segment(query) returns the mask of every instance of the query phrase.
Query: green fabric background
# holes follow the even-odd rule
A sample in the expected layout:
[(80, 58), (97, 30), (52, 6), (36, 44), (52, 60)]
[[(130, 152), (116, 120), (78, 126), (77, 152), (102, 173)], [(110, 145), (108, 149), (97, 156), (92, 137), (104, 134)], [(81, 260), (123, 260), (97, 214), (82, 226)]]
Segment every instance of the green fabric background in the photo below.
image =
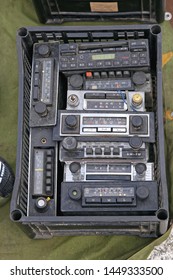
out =
[[(81, 259), (101, 259), (106, 260), (110, 259), (114, 260), (119, 259), (146, 259), (153, 247), (161, 242), (167, 237), (169, 232), (157, 239), (121, 236), (95, 236), (55, 237), (49, 240), (30, 240), (17, 225), (9, 220), (9, 203), (8, 203), (0, 208), (0, 260), (19, 259), (56, 259), (60, 260)], [(6, 159), (15, 171), (17, 135), (18, 90), (18, 70), (16, 50), (16, 30), (23, 26), (33, 26), (40, 25), (34, 10), (31, 0), (0, 0), (0, 155)], [(166, 121), (165, 125), (167, 164), (168, 181), (170, 197), (173, 197), (173, 189), (171, 190), (173, 176), (173, 159), (172, 155), (173, 151), (173, 121)], [(164, 104), (164, 110), (169, 109), (173, 111), (173, 98), (172, 100), (173, 85), (172, 81), (173, 75), (173, 58), (163, 69), (163, 82)], [(173, 30), (169, 22), (162, 23), (163, 37), (163, 52), (173, 51)], [(173, 204), (170, 198), (171, 211), (171, 215), (173, 215)], [(106, 25), (115, 23), (105, 23)]]

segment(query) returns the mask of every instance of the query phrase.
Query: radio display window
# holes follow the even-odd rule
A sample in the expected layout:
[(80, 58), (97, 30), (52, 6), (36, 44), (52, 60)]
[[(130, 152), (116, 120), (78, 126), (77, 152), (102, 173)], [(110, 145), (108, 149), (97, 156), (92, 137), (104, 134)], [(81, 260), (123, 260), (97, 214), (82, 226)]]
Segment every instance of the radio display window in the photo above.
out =
[(53, 61), (52, 59), (48, 59), (43, 61), (42, 78), (42, 84), (41, 97), (41, 101), (47, 104), (51, 104), (52, 102), (52, 84), (53, 66)]
[(115, 59), (115, 54), (94, 54), (96, 55), (92, 55), (92, 60), (104, 60), (111, 59)]
[(126, 121), (127, 121), (125, 117), (83, 117), (83, 125), (126, 125)]

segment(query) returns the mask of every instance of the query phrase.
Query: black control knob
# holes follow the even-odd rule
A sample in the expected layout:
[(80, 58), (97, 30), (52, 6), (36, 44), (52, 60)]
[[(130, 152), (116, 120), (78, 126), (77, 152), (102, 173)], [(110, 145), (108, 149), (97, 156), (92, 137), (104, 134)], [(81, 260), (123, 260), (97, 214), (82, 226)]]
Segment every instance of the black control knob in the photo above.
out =
[(135, 170), (138, 175), (143, 175), (146, 170), (147, 169), (146, 164), (142, 163), (139, 163), (135, 165)]
[(66, 125), (70, 128), (75, 128), (77, 126), (78, 120), (77, 122), (77, 117), (74, 115), (68, 115), (65, 119), (65, 121)]
[(140, 149), (143, 143), (143, 142), (141, 138), (137, 136), (134, 136), (130, 138), (129, 143), (129, 144), (132, 148), (132, 149), (136, 150)]
[(132, 119), (132, 125), (136, 130), (140, 129), (143, 124), (143, 118), (140, 116), (133, 116)]
[(75, 186), (75, 187), (70, 188), (68, 193), (69, 193), (70, 198), (74, 200), (79, 200), (80, 199), (82, 195), (80, 187)]
[(145, 84), (145, 83), (147, 79), (146, 74), (142, 71), (137, 71), (139, 72), (135, 72), (133, 75), (132, 79), (134, 83), (134, 84), (139, 85), (141, 85)]
[(72, 87), (76, 89), (80, 89), (81, 88), (83, 84), (83, 80), (82, 76), (78, 74), (75, 74), (71, 76), (69, 82)]
[(141, 199), (142, 200), (146, 199), (149, 195), (149, 191), (147, 187), (138, 187), (136, 191), (136, 193), (137, 197)]
[(35, 204), (36, 210), (39, 212), (45, 212), (47, 210), (48, 206), (48, 202), (46, 198), (44, 197), (40, 197), (36, 199)]
[(70, 171), (73, 173), (77, 173), (81, 168), (81, 167), (80, 163), (76, 162), (72, 162), (69, 166)]
[(0, 156), (0, 206), (4, 205), (8, 200), (13, 189), (14, 181), (14, 175), (12, 170), (8, 163), (2, 158)]
[(46, 116), (47, 114), (47, 107), (45, 103), (40, 101), (41, 102), (36, 103), (35, 108), (34, 108), (36, 113), (40, 115), (42, 117)]
[(50, 54), (50, 49), (48, 45), (44, 44), (42, 46), (41, 44), (38, 48), (38, 52), (41, 56), (46, 57), (48, 57)]
[(77, 140), (73, 137), (65, 137), (62, 142), (62, 145), (65, 150), (67, 150), (71, 151), (76, 149), (77, 145)]

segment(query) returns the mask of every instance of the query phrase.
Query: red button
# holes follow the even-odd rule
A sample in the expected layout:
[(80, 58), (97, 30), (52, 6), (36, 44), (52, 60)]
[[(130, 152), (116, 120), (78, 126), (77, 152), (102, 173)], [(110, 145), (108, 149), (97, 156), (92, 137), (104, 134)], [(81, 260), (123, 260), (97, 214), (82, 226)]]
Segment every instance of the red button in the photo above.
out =
[(86, 72), (86, 77), (88, 78), (92, 78), (92, 72)]

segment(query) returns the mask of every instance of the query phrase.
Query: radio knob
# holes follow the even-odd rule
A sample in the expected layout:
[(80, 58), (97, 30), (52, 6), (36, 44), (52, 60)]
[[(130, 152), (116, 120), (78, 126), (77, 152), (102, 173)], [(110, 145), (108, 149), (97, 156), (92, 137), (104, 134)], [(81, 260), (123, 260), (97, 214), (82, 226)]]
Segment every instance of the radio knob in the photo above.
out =
[(77, 95), (73, 94), (71, 94), (68, 98), (67, 102), (70, 106), (75, 107), (79, 105), (79, 99)]
[(132, 125), (136, 130), (140, 129), (143, 124), (143, 118), (140, 116), (133, 116), (132, 119)]
[(47, 210), (48, 206), (48, 202), (46, 198), (44, 197), (39, 197), (35, 202), (35, 206), (38, 212), (45, 212)]
[(138, 175), (143, 175), (146, 170), (147, 169), (146, 164), (142, 163), (139, 163), (135, 165), (135, 170)]
[(74, 88), (79, 89), (81, 88), (83, 84), (83, 80), (82, 76), (78, 74), (75, 74), (71, 76), (69, 81), (70, 85)]
[(81, 168), (81, 167), (80, 163), (76, 162), (72, 162), (69, 166), (70, 171), (73, 173), (77, 173)]
[(40, 101), (41, 102), (36, 103), (35, 108), (34, 108), (36, 113), (40, 115), (42, 117), (46, 116), (48, 112), (47, 111), (47, 107), (45, 103)]
[(75, 128), (76, 127), (78, 122), (77, 121), (77, 117), (74, 115), (68, 115), (65, 119), (65, 121), (66, 125), (70, 128)]
[(44, 45), (39, 46), (38, 51), (39, 54), (44, 57), (48, 57), (50, 53), (50, 49), (48, 45), (42, 44)]
[(149, 195), (149, 191), (147, 187), (138, 187), (136, 191), (136, 195), (142, 200), (146, 199)]
[(135, 107), (140, 107), (138, 106), (142, 105), (143, 101), (142, 95), (138, 93), (137, 93), (133, 95), (132, 98), (132, 105)]
[(62, 145), (65, 150), (67, 150), (71, 151), (76, 149), (77, 145), (77, 140), (73, 137), (65, 137), (62, 142)]
[(80, 187), (75, 186), (70, 188), (68, 193), (70, 198), (74, 200), (79, 200), (81, 198), (82, 194)]
[(133, 75), (132, 79), (134, 83), (134, 84), (139, 85), (141, 85), (145, 84), (145, 83), (147, 79), (146, 74), (142, 71), (137, 71), (139, 72), (135, 72)]
[(140, 149), (143, 143), (143, 142), (141, 138), (137, 136), (134, 136), (130, 138), (129, 143), (129, 144), (132, 148), (132, 149), (136, 150)]

